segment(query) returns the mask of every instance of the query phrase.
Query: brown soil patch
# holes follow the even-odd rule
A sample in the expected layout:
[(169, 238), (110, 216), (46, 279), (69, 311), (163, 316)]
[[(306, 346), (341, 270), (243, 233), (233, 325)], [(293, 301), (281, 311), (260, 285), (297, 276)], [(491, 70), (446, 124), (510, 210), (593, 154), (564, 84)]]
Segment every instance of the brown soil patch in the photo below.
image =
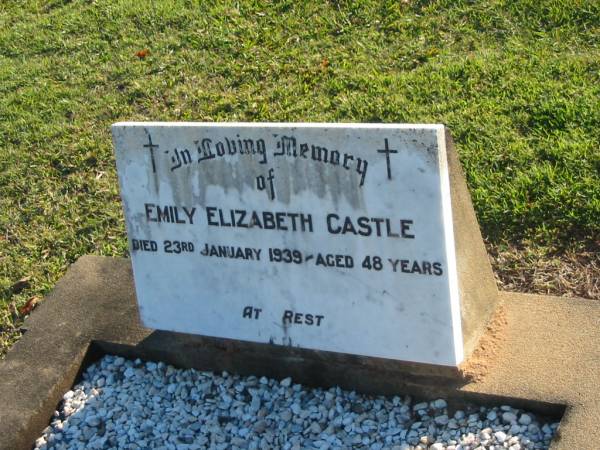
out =
[(483, 379), (498, 359), (501, 344), (505, 338), (506, 327), (508, 323), (505, 308), (503, 304), (499, 305), (489, 322), (483, 335), (480, 339), (478, 345), (469, 358), (459, 366), (459, 370), (464, 378), (473, 381), (479, 381)]

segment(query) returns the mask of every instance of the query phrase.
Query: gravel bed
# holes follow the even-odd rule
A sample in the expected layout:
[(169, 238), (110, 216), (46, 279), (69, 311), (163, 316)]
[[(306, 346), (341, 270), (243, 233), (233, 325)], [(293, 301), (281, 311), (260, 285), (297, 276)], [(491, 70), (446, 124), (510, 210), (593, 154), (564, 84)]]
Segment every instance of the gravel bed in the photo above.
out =
[(368, 397), (334, 387), (330, 390), (306, 388), (288, 378), (281, 381), (266, 378), (248, 377), (178, 369), (163, 363), (132, 361), (119, 357), (106, 356), (85, 371), (82, 382), (66, 393), (60, 410), (55, 412), (52, 421), (35, 444), (37, 450), (62, 449), (170, 449), (183, 450), (206, 449), (335, 449), (348, 448), (406, 450), (413, 449), (452, 450), (547, 449), (559, 423), (543, 423), (533, 414), (507, 406), (489, 408), (476, 406), (449, 415), (446, 400), (440, 399), (430, 402), (415, 402), (409, 397)]

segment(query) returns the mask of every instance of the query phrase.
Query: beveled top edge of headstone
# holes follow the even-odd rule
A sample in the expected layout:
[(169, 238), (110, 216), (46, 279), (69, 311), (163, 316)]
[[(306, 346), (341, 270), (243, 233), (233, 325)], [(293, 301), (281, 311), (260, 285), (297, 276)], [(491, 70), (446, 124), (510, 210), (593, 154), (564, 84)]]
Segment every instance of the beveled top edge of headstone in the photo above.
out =
[(338, 122), (334, 123), (324, 122), (211, 122), (169, 121), (165, 122), (155, 121), (125, 121), (112, 124), (112, 127), (145, 126), (151, 126), (174, 127), (183, 126), (196, 127), (225, 127), (286, 128), (292, 127), (297, 128), (352, 128), (375, 129), (420, 129), (440, 131), (446, 129), (443, 124), (398, 123), (372, 123)]

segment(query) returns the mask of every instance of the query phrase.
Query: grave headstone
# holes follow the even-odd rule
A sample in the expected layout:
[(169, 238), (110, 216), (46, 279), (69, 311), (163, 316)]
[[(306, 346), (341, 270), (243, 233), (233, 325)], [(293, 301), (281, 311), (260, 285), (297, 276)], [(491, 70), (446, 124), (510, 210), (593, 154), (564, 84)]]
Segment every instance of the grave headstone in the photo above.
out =
[(465, 183), (449, 134), (441, 125), (201, 123), (115, 123), (112, 130), (141, 321), (151, 328), (240, 340), (455, 367), (473, 350), (496, 304), (497, 290)]

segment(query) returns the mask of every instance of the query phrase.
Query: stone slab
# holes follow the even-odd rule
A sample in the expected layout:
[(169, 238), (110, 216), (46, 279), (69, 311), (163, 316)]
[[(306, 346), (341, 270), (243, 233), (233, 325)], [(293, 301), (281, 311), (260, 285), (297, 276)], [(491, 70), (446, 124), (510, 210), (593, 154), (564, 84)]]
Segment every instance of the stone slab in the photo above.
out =
[(113, 124), (113, 137), (142, 324), (156, 329), (390, 359), (457, 367), (475, 346), (497, 302), (497, 290), (458, 159), (444, 125), (391, 124), (127, 123)]
[(466, 359), (471, 355), (484, 331), (489, 320), (498, 305), (498, 290), (489, 258), (485, 247), (464, 174), (450, 132), (446, 129), (446, 147), (450, 185), (451, 204), (459, 294), (461, 311), (461, 322), (463, 341), (463, 349)]
[(27, 331), (0, 363), (0, 449), (12, 450), (29, 449), (48, 423), (64, 392), (72, 386), (80, 369), (96, 356), (107, 352), (153, 360), (162, 360), (183, 367), (271, 376), (278, 378), (292, 375), (296, 381), (309, 385), (329, 386), (336, 385), (366, 393), (379, 394), (409, 393), (428, 398), (443, 396), (458, 405), (465, 401), (477, 401), (493, 404), (506, 403), (555, 416), (564, 412), (559, 435), (552, 444), (551, 450), (591, 448), (600, 417), (600, 303), (590, 300), (541, 296), (500, 292), (508, 323), (488, 375), (478, 382), (462, 379), (458, 373), (419, 366), (422, 371), (416, 372), (394, 361), (228, 340), (221, 340), (177, 333), (150, 330), (141, 326), (138, 317), (130, 261), (125, 259), (84, 256), (77, 261), (25, 323)]

